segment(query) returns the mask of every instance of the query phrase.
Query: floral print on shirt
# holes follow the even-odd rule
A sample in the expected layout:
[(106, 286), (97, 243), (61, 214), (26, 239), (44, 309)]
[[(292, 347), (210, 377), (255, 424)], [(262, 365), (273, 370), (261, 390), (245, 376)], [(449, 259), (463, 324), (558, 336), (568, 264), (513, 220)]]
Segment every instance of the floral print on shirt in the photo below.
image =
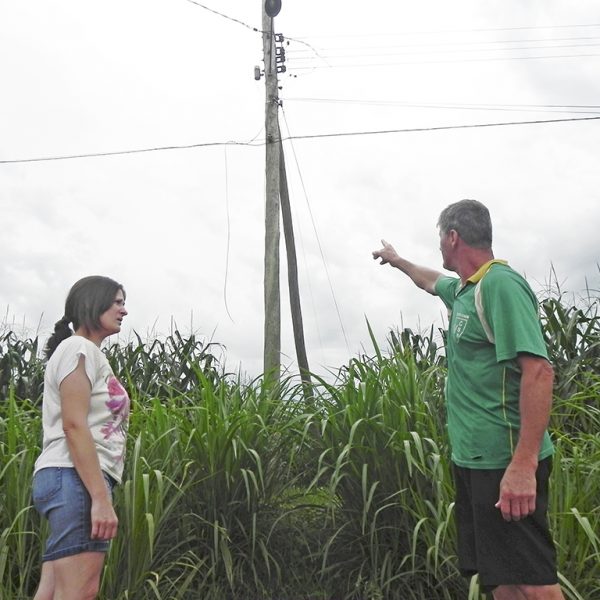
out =
[(126, 391), (116, 377), (111, 374), (107, 379), (108, 394), (110, 399), (106, 404), (112, 415), (112, 420), (104, 425), (101, 430), (102, 434), (104, 435), (104, 439), (108, 440), (116, 434), (124, 438), (126, 433), (130, 409), (130, 400)]

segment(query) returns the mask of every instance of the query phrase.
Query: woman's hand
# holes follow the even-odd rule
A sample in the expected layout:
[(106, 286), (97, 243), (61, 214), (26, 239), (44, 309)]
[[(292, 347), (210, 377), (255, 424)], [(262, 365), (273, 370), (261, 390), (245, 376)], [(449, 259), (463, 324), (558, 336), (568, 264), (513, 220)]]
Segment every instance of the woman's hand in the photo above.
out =
[(91, 516), (91, 521), (92, 525), (91, 534), (91, 539), (110, 540), (117, 536), (118, 520), (109, 496), (104, 499), (96, 500), (92, 499)]

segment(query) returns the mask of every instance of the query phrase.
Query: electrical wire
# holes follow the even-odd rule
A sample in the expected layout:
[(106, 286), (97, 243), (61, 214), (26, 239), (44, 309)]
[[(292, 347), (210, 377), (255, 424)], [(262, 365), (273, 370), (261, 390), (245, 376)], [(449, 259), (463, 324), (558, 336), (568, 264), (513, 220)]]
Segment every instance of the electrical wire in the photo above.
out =
[(255, 32), (263, 33), (263, 31), (244, 22), (233, 17), (227, 15), (211, 8), (194, 0), (185, 0), (188, 2), (226, 19), (239, 24)]
[(233, 324), (235, 322), (230, 313), (227, 298), (227, 289), (229, 265), (231, 231), (230, 222), (229, 197), (229, 186), (228, 167), (227, 146), (224, 146), (224, 159), (225, 181), (225, 201), (227, 225), (226, 248), (225, 271), (223, 293), (224, 303), (227, 315)]
[(362, 135), (379, 135), (397, 133), (406, 133), (425, 132), (449, 130), (462, 129), (483, 128), (507, 126), (528, 125), (583, 121), (600, 120), (600, 115), (593, 117), (584, 117), (557, 119), (505, 122), (477, 124), (470, 124), (413, 128), (365, 131), (355, 132), (339, 132), (327, 134), (301, 135), (292, 136), (288, 138), (282, 138), (282, 142), (291, 139), (308, 139), (357, 136)]
[[(306, 188), (295, 149), (292, 140), (297, 138), (294, 136), (288, 135), (288, 138), (282, 138), (282, 140), (289, 140), (304, 194), (316, 239), (331, 293), (334, 305), (348, 353), (351, 353), (347, 336), (340, 310), (335, 293), (327, 264), (314, 217)], [(291, 134), (285, 112), (281, 106), (281, 109), (288, 134)]]
[[(496, 48), (472, 48), (464, 49), (460, 48), (423, 50), (417, 50), (413, 52), (366, 53), (363, 48), (355, 48), (355, 54), (321, 55), (320, 58), (327, 59), (374, 57), (387, 57), (406, 56), (436, 54), (460, 53), (467, 54), (488, 52), (508, 52), (528, 50), (540, 50), (555, 49), (574, 48), (595, 47), (600, 46), (600, 42), (594, 42), (596, 43), (548, 45), (520, 46), (516, 47)], [(295, 57), (293, 61), (314, 61), (315, 57)]]
[[(533, 125), (572, 122), (591, 121), (600, 120), (600, 116), (592, 117), (577, 117), (569, 118), (487, 123), (454, 125), (427, 127), (378, 130), (368, 130), (349, 132), (338, 132), (319, 134), (295, 135), (273, 140), (273, 143), (291, 140), (357, 136), (368, 135), (378, 135), (398, 133), (409, 133), (464, 129), (484, 128), (508, 126)], [(22, 159), (0, 160), (0, 164), (17, 164), (37, 162), (65, 160), (123, 155), (173, 150), (181, 150), (205, 147), (226, 146), (234, 146), (257, 147), (266, 145), (266, 141), (253, 143), (229, 141), (230, 142), (216, 142), (174, 146), (158, 147), (143, 149), (83, 154)]]
[[(353, 51), (376, 50), (385, 50), (399, 48), (423, 48), (434, 47), (457, 46), (489, 45), (496, 44), (504, 44), (554, 42), (575, 41), (586, 41), (599, 40), (599, 36), (577, 36), (573, 37), (556, 38), (518, 39), (465, 41), (425, 42), (415, 43), (367, 46), (336, 46), (331, 49), (338, 51), (346, 50)], [(308, 50), (290, 48), (287, 52), (288, 56), (292, 56), (306, 52)]]
[[(522, 104), (499, 104), (447, 103), (421, 103), (402, 101), (368, 100), (350, 99), (315, 98), (287, 98), (281, 98), (286, 103), (291, 102), (326, 103), (348, 105), (377, 106), (392, 107), (462, 110), (523, 112), (543, 112), (577, 114), (600, 114), (600, 105), (544, 105)], [(595, 109), (593, 110), (581, 110), (583, 109)]]
[(77, 159), (103, 157), (156, 152), (191, 149), (205, 147), (230, 146), (263, 146), (264, 142), (260, 143), (228, 141), (229, 142), (212, 142), (183, 145), (179, 145), (163, 146), (147, 148), (101, 152), (86, 153), (45, 157), (21, 159), (0, 160), (0, 164), (9, 164), (39, 162), (68, 160)]
[[(254, 27), (240, 20), (220, 12), (196, 1), (197, 0), (185, 0), (188, 2), (226, 19), (241, 25), (255, 32), (263, 34), (265, 33), (275, 35), (272, 31), (265, 31), (256, 27)], [(286, 37), (285, 39), (298, 43), (307, 47), (315, 54), (320, 57), (319, 52), (309, 43), (303, 40), (294, 38)]]
[[(303, 264), (306, 268), (304, 272), (307, 282), (308, 291), (310, 298), (310, 306), (312, 313), (318, 340), (318, 345), (321, 355), (323, 363), (324, 351), (323, 341), (321, 333), (314, 295), (311, 274), (311, 269), (307, 268), (308, 263), (304, 241), (303, 231), (301, 227), (293, 229), (297, 235), (302, 255)], [(294, 191), (289, 184), (289, 177), (288, 179), (288, 192), (290, 199), (290, 208), (294, 216), (294, 220), (298, 225), (300, 222), (298, 216), (297, 203), (293, 201)], [(283, 153), (280, 159), (285, 161)], [(299, 172), (300, 179), (303, 175)], [(294, 150), (291, 142), (292, 152)]]
[(296, 98), (292, 97), (287, 97), (282, 99), (286, 102), (295, 101), (302, 102), (304, 101), (322, 103), (320, 102), (345, 103), (356, 104), (401, 106), (418, 107), (439, 107), (456, 106), (470, 108), (503, 107), (547, 108), (600, 109), (600, 105), (588, 104), (576, 104), (572, 105), (564, 104), (500, 104), (486, 103), (482, 104), (470, 103), (418, 103), (402, 101), (367, 100), (349, 99), (300, 97)]
[[(313, 289), (311, 274), (311, 270), (307, 267), (305, 272), (310, 299), (310, 304), (317, 335), (318, 343), (322, 358), (321, 362), (324, 362), (324, 348), (316, 305)], [(304, 265), (307, 266), (308, 263), (302, 228), (298, 227), (297, 231), (300, 242), (301, 251)], [(292, 203), (292, 209), (294, 213), (296, 222), (298, 222), (296, 205)], [(302, 178), (301, 172), (299, 174), (300, 178)], [(290, 196), (292, 195), (290, 190)], [(293, 146), (292, 151), (294, 152)]]
[[(332, 68), (368, 66), (381, 66), (394, 65), (399, 63), (370, 63), (358, 62), (330, 64), (326, 60), (351, 60), (356, 58), (409, 56), (442, 53), (465, 54), (497, 52), (510, 52), (592, 47), (597, 46), (598, 36), (574, 36), (526, 38), (520, 37), (516, 39), (488, 40), (471, 40), (417, 41), (409, 43), (377, 45), (345, 47), (336, 46), (321, 50), (319, 56), (309, 55), (306, 50), (292, 48), (288, 50), (288, 66), (290, 70), (325, 68), (318, 61), (325, 62), (327, 67)], [(483, 29), (453, 30), (430, 32), (406, 32), (394, 35), (394, 37), (412, 35), (466, 33), (497, 31), (512, 31), (564, 29), (571, 26), (548, 26), (542, 27), (494, 28)], [(477, 60), (507, 60), (541, 58), (558, 58), (592, 56), (591, 54), (562, 54), (560, 55), (489, 57), (480, 58)], [(471, 58), (455, 60), (420, 61), (416, 63), (405, 61), (409, 64), (418, 64), (458, 62), (473, 62)], [(587, 42), (589, 43), (567, 44), (558, 42)], [(600, 24), (590, 24), (585, 27), (600, 27)], [(480, 47), (491, 45), (500, 46), (496, 48)], [(377, 34), (379, 41), (386, 34)], [(419, 51), (398, 52), (399, 49)], [(365, 37), (356, 35), (348, 37)], [(305, 64), (312, 62), (317, 64)], [(336, 36), (326, 36), (331, 38)]]
[(341, 38), (376, 37), (380, 39), (384, 37), (394, 37), (410, 35), (419, 35), (446, 34), (457, 33), (462, 34), (466, 33), (487, 32), (510, 31), (531, 31), (561, 29), (594, 28), (600, 27), (600, 23), (593, 23), (589, 24), (554, 25), (538, 26), (497, 27), (489, 28), (479, 28), (439, 30), (404, 31), (390, 32), (378, 31), (374, 33), (345, 34), (333, 35), (329, 34), (308, 36), (302, 35), (297, 37), (304, 39)]
[(572, 54), (550, 55), (507, 57), (496, 57), (474, 58), (439, 60), (424, 60), (393, 62), (373, 63), (358, 63), (336, 64), (300, 66), (296, 67), (289, 65), (287, 71), (297, 71), (323, 69), (346, 68), (383, 67), (409, 65), (443, 64), (462, 63), (485, 62), (493, 62), (523, 60), (557, 59), (576, 58), (587, 58), (600, 56), (600, 53), (589, 53), (585, 54)]

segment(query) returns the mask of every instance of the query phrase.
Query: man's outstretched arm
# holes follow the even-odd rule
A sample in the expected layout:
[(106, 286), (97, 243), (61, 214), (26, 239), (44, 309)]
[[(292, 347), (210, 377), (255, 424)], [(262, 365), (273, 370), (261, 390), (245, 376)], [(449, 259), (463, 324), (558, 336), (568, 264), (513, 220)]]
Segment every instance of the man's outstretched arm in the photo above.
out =
[(435, 270), (417, 265), (399, 256), (391, 244), (382, 239), (381, 241), (383, 246), (380, 250), (373, 251), (373, 259), (381, 259), (380, 265), (389, 264), (406, 274), (415, 284), (415, 285), (431, 294), (435, 295), (434, 287), (437, 280), (443, 274)]

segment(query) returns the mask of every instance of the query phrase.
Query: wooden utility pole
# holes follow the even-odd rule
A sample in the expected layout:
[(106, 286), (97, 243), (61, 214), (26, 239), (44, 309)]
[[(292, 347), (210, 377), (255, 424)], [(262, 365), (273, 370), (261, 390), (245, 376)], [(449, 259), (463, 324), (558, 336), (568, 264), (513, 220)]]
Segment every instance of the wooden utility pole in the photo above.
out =
[(283, 148), (279, 131), (280, 145), (280, 198), (287, 258), (288, 282), (293, 329), (297, 360), (301, 378), (303, 384), (305, 397), (312, 397), (310, 373), (304, 338), (303, 325), (298, 279), (297, 261), (290, 201), (289, 196)]
[[(293, 328), (297, 359), (304, 390), (305, 397), (311, 397), (309, 366), (305, 347), (299, 291), (296, 254), (282, 141), (278, 120), (279, 103), (277, 74), (279, 69), (285, 70), (283, 63), (285, 59), (283, 46), (277, 50), (275, 43), (283, 39), (276, 39), (273, 29), (273, 19), (281, 7), (281, 0), (261, 0), (263, 4), (262, 17), (266, 96), (265, 125), (266, 141), (265, 266), (264, 287), (265, 309), (264, 334), (264, 380), (275, 384), (280, 378), (281, 324), (279, 273), (280, 208), (282, 216), (287, 253), (288, 279)], [(254, 76), (260, 78), (260, 72)]]
[(266, 153), (266, 182), (265, 227), (264, 290), (265, 317), (264, 324), (264, 379), (278, 382), (280, 374), (281, 330), (281, 320), (279, 274), (280, 207), (279, 202), (280, 184), (279, 180), (280, 166), (280, 147), (278, 123), (278, 87), (273, 26), (273, 18), (266, 15), (264, 0), (262, 6), (263, 49), (265, 67), (264, 71), (266, 91), (265, 113)]

